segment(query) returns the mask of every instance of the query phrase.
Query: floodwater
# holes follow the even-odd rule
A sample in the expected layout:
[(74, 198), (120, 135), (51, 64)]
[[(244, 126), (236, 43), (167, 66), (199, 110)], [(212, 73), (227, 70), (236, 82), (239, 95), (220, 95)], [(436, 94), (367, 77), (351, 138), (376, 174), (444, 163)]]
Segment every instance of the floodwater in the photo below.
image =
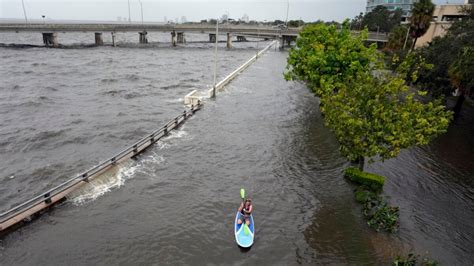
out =
[[(474, 261), (474, 182), (472, 119), (463, 118), (451, 127), (448, 133), (427, 146), (404, 151), (395, 159), (368, 165), (366, 169), (388, 177), (384, 190), (391, 203), (401, 207), (400, 231), (392, 235), (374, 232), (366, 225), (352, 192), (354, 187), (343, 179), (342, 170), (350, 164), (338, 153), (338, 146), (332, 134), (325, 126), (318, 109), (318, 100), (301, 84), (283, 81), (287, 53), (271, 49), (233, 81), (215, 100), (207, 100), (203, 109), (177, 130), (136, 158), (118, 166), (71, 196), (63, 203), (31, 223), (0, 239), (0, 265), (19, 265), (70, 264), (77, 265), (112, 264), (388, 264), (397, 255), (413, 251), (448, 265), (471, 265)], [(0, 210), (5, 210), (87, 169), (137, 140), (184, 110), (181, 98), (193, 88), (206, 89), (212, 82), (213, 46), (204, 42), (208, 35), (190, 35), (187, 40), (197, 40), (176, 48), (169, 47), (167, 34), (156, 35), (157, 42), (148, 46), (125, 44), (118, 48), (104, 47), (75, 49), (15, 48), (0, 48)], [(240, 199), (239, 191), (242, 186), (253, 199), (255, 210), (256, 238), (254, 246), (248, 252), (237, 248), (233, 234), (233, 221)], [(220, 43), (218, 76), (222, 77), (250, 58), (263, 43), (234, 43), (235, 49), (228, 50)], [(0, 43), (15, 43), (15, 38), (39, 45), (38, 36), (31, 34), (19, 35), (2, 33)], [(82, 34), (70, 44), (93, 42), (93, 36)], [(138, 34), (122, 37), (129, 42), (138, 40)]]

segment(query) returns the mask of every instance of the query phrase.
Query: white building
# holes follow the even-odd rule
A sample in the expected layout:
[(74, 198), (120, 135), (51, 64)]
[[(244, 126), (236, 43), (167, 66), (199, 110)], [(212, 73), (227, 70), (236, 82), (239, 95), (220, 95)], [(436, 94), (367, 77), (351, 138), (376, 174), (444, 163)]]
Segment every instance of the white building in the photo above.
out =
[(244, 23), (248, 23), (250, 20), (248, 15), (246, 14), (244, 14), (241, 19), (241, 21), (246, 22)]

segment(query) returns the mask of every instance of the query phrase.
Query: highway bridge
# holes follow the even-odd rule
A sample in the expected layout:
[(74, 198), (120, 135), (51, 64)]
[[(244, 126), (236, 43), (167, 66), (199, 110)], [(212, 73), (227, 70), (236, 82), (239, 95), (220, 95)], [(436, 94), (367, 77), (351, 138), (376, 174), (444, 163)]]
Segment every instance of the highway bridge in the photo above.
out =
[[(114, 23), (92, 24), (38, 23), (0, 23), (0, 32), (39, 32), (43, 34), (43, 41), (46, 46), (57, 47), (59, 44), (57, 40), (57, 35), (62, 32), (94, 32), (95, 40), (96, 45), (103, 45), (102, 33), (111, 33), (113, 46), (116, 46), (116, 34), (122, 32), (138, 32), (139, 36), (139, 43), (148, 43), (147, 32), (171, 32), (171, 43), (174, 47), (178, 43), (185, 43), (184, 32), (195, 32), (209, 34), (209, 42), (215, 42), (216, 38), (215, 32), (216, 30), (215, 25), (209, 24), (153, 24), (149, 23), (143, 24), (120, 24)], [(280, 47), (283, 48), (286, 42), (289, 46), (296, 39), (301, 28), (294, 28), (282, 29), (269, 26), (239, 25), (222, 24), (219, 27), (219, 34), (227, 35), (227, 47), (231, 49), (233, 36), (236, 36), (237, 40), (245, 40), (245, 37), (270, 38), (280, 40)], [(371, 32), (367, 41), (371, 42), (384, 43), (388, 41), (387, 35)], [(359, 32), (354, 32), (355, 36)]]

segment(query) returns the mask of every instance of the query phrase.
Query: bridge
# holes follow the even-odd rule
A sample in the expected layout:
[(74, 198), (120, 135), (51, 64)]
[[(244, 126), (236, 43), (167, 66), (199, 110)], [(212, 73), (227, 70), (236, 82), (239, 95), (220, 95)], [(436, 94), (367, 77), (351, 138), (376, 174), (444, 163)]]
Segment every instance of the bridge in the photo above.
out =
[[(144, 44), (148, 43), (147, 32), (170, 32), (172, 46), (185, 42), (185, 32), (196, 32), (209, 34), (209, 42), (216, 42), (215, 25), (211, 24), (153, 24), (149, 23), (143, 24), (118, 24), (114, 23), (94, 24), (89, 24), (39, 23), (22, 24), (18, 23), (2, 23), (0, 26), (0, 32), (39, 32), (43, 34), (43, 41), (45, 46), (54, 47), (58, 47), (59, 45), (57, 37), (60, 32), (94, 32), (95, 45), (103, 45), (102, 33), (109, 32), (112, 36), (112, 45), (116, 47), (116, 34), (122, 32), (138, 32), (139, 35), (138, 42)], [(227, 48), (232, 48), (232, 37), (236, 35), (237, 41), (244, 41), (247, 37), (276, 39), (280, 40), (280, 48), (284, 48), (285, 42), (289, 46), (297, 37), (301, 28), (295, 28), (281, 29), (268, 26), (239, 25), (225, 24), (221, 24), (219, 27), (219, 34), (227, 35)], [(384, 43), (388, 42), (388, 35), (370, 32), (367, 41), (371, 42)], [(355, 36), (359, 32), (353, 32)]]

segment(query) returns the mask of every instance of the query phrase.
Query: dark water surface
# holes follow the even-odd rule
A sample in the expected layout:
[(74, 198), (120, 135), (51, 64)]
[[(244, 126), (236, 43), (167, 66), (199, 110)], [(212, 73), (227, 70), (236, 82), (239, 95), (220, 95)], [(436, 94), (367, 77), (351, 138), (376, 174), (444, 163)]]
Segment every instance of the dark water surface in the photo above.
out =
[[(472, 122), (462, 121), (429, 146), (403, 151), (398, 158), (369, 165), (367, 170), (388, 176), (385, 193), (393, 204), (401, 206), (401, 231), (393, 236), (375, 233), (366, 226), (352, 192), (353, 187), (344, 180), (341, 173), (348, 164), (340, 155), (333, 135), (324, 125), (318, 109), (318, 101), (301, 84), (285, 82), (281, 76), (286, 63), (286, 53), (271, 50), (233, 81), (215, 101), (206, 101), (205, 107), (179, 129), (135, 159), (124, 163), (69, 197), (67, 201), (32, 223), (0, 239), (0, 265), (25, 264), (30, 265), (63, 264), (83, 265), (108, 264), (388, 264), (395, 255), (413, 250), (448, 265), (471, 265), (474, 260), (474, 205)], [(203, 89), (212, 82), (212, 49), (206, 44), (191, 44), (187, 47), (170, 48), (163, 46), (140, 49), (136, 47), (72, 49), (0, 49), (0, 209), (4, 210), (90, 167), (136, 140), (183, 110), (182, 97), (194, 87)], [(236, 246), (233, 234), (233, 221), (241, 187), (245, 187), (255, 202), (256, 243), (249, 252), (244, 252)], [(255, 54), (257, 43), (241, 43), (232, 50), (220, 49), (220, 78)]]

